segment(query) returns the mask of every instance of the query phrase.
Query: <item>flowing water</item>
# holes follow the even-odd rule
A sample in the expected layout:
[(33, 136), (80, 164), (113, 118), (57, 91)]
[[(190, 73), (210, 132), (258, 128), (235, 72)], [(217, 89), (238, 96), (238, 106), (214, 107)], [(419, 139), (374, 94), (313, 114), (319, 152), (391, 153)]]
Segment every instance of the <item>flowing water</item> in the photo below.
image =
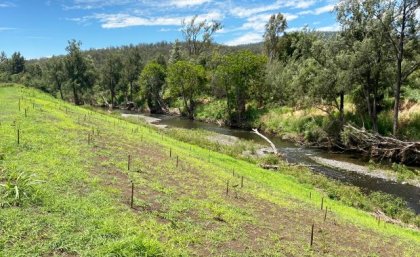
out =
[[(391, 194), (400, 197), (406, 201), (409, 207), (419, 214), (420, 212), (420, 188), (411, 185), (399, 183), (354, 172), (345, 171), (321, 165), (312, 160), (311, 157), (320, 157), (332, 160), (336, 160), (361, 165), (367, 165), (366, 161), (362, 160), (361, 156), (355, 155), (331, 153), (321, 150), (303, 147), (299, 147), (288, 141), (283, 140), (278, 137), (268, 136), (278, 149), (285, 157), (289, 163), (307, 165), (315, 172), (321, 173), (329, 177), (358, 187), (365, 192), (379, 191)], [(157, 124), (186, 129), (202, 129), (247, 140), (251, 140), (266, 145), (268, 145), (263, 139), (251, 131), (222, 127), (212, 124), (186, 119), (181, 117), (177, 117), (162, 115), (154, 115), (152, 116), (161, 119)]]

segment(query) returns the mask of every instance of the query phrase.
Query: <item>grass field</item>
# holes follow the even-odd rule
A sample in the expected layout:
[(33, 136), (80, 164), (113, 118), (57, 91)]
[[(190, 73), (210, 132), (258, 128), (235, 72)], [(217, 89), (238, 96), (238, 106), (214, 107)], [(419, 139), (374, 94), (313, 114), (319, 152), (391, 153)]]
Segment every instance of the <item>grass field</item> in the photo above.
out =
[[(370, 214), (328, 199), (319, 191), (307, 185), (300, 185), (294, 177), (257, 168), (254, 164), (176, 140), (153, 129), (68, 104), (32, 89), (16, 87), (0, 87), (0, 185), (0, 198), (0, 256), (378, 256), (420, 256), (420, 231), (376, 221)], [(314, 226), (313, 247), (310, 242), (312, 224)], [(321, 200), (324, 196), (323, 207), (321, 211)], [(325, 206), (328, 210), (325, 222)]]

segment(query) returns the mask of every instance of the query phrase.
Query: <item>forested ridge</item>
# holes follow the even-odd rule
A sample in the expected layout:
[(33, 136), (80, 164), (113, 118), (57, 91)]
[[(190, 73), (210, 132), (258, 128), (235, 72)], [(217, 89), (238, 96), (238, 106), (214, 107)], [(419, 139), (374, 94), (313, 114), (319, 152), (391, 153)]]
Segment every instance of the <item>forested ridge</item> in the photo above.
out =
[(339, 2), (334, 11), (341, 31), (328, 33), (314, 31), (307, 28), (300, 31), (287, 32), (287, 20), (281, 13), (275, 14), (267, 21), (263, 43), (231, 47), (214, 43), (213, 36), (224, 26), (216, 21), (198, 22), (196, 18), (183, 22), (181, 41), (134, 45), (81, 51), (82, 42), (70, 40), (66, 49), (67, 55), (28, 61), (18, 52), (9, 57), (2, 53), (0, 57), (0, 81), (5, 82), (15, 82), (38, 88), (55, 96), (75, 103), (107, 106), (111, 108), (133, 108), (154, 113), (174, 113), (177, 109), (188, 118), (247, 128), (258, 127), (265, 131), (280, 134), (298, 134), (300, 139), (321, 146), (343, 146), (343, 128), (348, 124), (387, 136), (394, 136), (404, 140), (420, 140), (420, 57), (418, 9), (420, 3), (415, 0), (388, 1), (382, 0), (347, 0)]

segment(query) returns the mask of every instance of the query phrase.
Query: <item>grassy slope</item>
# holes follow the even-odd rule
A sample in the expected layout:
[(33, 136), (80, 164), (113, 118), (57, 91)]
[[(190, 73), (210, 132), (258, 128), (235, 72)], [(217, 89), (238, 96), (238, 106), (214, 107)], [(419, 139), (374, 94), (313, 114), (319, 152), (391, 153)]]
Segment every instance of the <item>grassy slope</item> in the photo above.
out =
[[(111, 255), (116, 256), (158, 256), (200, 255), (275, 256), (289, 255), (300, 256), (415, 256), (420, 250), (420, 232), (388, 224), (378, 226), (377, 221), (367, 213), (328, 200), (323, 203), (334, 211), (328, 214), (327, 222), (323, 221), (324, 212), (319, 207), (322, 195), (312, 188), (298, 184), (292, 177), (259, 169), (255, 165), (195, 146), (177, 141), (148, 128), (72, 106), (30, 89), (14, 87), (0, 88), (0, 154), (4, 155), (0, 167), (32, 173), (45, 182), (38, 187), (37, 201), (31, 201), (22, 206), (0, 209), (0, 256), (36, 256), (40, 255), (79, 256)], [(232, 188), (226, 197), (226, 180), (232, 185), (240, 184), (237, 175), (245, 177), (244, 188)], [(312, 251), (308, 246), (310, 227), (315, 222), (315, 242)], [(131, 210), (129, 203), (131, 188), (131, 180), (135, 185), (135, 207)], [(16, 126), (20, 128), (22, 137), (20, 146), (16, 142)], [(87, 144), (87, 134), (95, 130), (93, 143)], [(131, 172), (127, 171), (127, 155), (132, 155)], [(25, 97), (21, 101), (21, 111), (17, 110), (19, 96)], [(28, 108), (28, 118), (24, 114), (24, 108)], [(180, 157), (177, 168), (175, 155)], [(234, 168), (236, 176), (231, 175)], [(171, 148), (172, 157), (168, 157)]]

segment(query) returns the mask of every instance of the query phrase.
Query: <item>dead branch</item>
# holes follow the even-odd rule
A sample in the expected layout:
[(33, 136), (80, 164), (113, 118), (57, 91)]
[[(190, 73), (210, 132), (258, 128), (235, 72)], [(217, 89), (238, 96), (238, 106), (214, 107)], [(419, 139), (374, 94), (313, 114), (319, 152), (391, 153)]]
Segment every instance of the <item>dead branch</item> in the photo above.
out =
[(274, 154), (278, 155), (278, 151), (274, 143), (265, 136), (263, 134), (259, 133), (258, 129), (252, 129), (254, 133), (255, 133), (269, 143), (271, 147), (273, 150)]
[(410, 142), (404, 141), (391, 137), (382, 136), (378, 134), (374, 134), (362, 129), (357, 128), (351, 125), (346, 125), (341, 135), (342, 142), (346, 147), (347, 149), (368, 154), (370, 157), (378, 159), (388, 159), (406, 164), (416, 164), (420, 163), (420, 142)]

